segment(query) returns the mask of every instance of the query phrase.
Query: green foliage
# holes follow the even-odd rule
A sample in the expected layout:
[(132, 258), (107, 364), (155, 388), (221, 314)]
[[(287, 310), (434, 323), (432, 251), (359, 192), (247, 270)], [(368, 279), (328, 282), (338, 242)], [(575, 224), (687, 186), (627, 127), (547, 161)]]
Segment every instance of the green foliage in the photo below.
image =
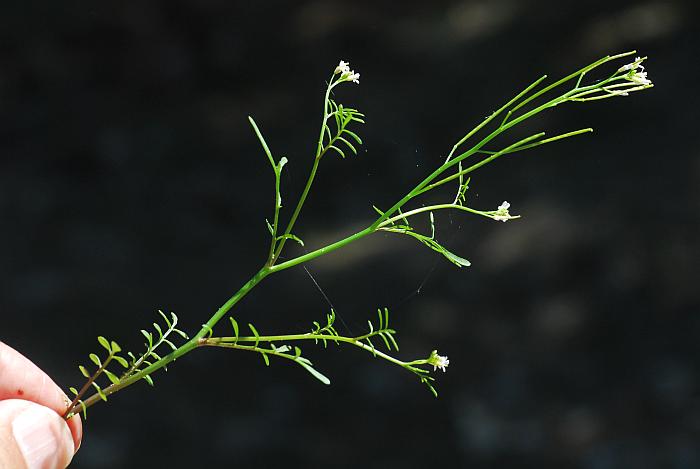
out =
[(430, 236), (416, 232), (405, 217), (402, 217), (403, 223), (396, 223), (390, 219), (390, 225), (380, 228), (383, 231), (401, 234), (409, 236), (417, 240), (427, 247), (440, 254), (458, 267), (470, 266), (472, 264), (467, 260), (457, 255), (450, 251), (437, 241), (435, 237), (435, 229), (433, 212), (430, 212), (430, 220), (431, 232)]
[(323, 146), (321, 153), (323, 155), (329, 151), (334, 151), (345, 159), (345, 153), (342, 148), (349, 149), (353, 154), (357, 155), (356, 147), (349, 140), (353, 140), (356, 145), (361, 145), (362, 141), (358, 135), (347, 128), (353, 122), (364, 124), (364, 115), (355, 109), (345, 107), (341, 104), (337, 104), (334, 100), (328, 99), (328, 106), (330, 109), (330, 116), (334, 119), (335, 127), (335, 131), (332, 131), (326, 119), (323, 124), (323, 136), (322, 140)]
[[(326, 325), (322, 327), (319, 322), (313, 320), (313, 327), (311, 331), (311, 335), (313, 335), (316, 345), (320, 339), (323, 343), (325, 349), (327, 346), (327, 336), (338, 337), (339, 335), (337, 331), (334, 327), (336, 316), (335, 312), (332, 308), (330, 313), (326, 315)], [(335, 339), (336, 344), (339, 342)]]
[(110, 362), (115, 361), (124, 368), (128, 366), (127, 362), (122, 356), (118, 355), (122, 350), (120, 346), (114, 341), (110, 341), (100, 335), (97, 339), (101, 347), (105, 349), (107, 355), (104, 359), (100, 359), (98, 355), (94, 353), (89, 354), (89, 359), (96, 367), (94, 372), (90, 373), (86, 367), (82, 365), (78, 366), (80, 372), (87, 380), (79, 392), (75, 387), (68, 388), (75, 397), (65, 414), (66, 418), (68, 418), (77, 412), (82, 412), (87, 419), (86, 406), (82, 398), (90, 388), (94, 389), (95, 393), (101, 400), (106, 401), (110, 392), (105, 390), (98, 384), (97, 379), (104, 374), (113, 385), (119, 383), (119, 378), (111, 371), (106, 368), (112, 363)]
[[(146, 351), (140, 354), (138, 358), (131, 352), (127, 352), (128, 359), (118, 354), (123, 350), (115, 341), (109, 341), (102, 336), (97, 339), (100, 346), (106, 350), (107, 355), (103, 360), (95, 353), (88, 354), (90, 361), (98, 368), (91, 374), (85, 366), (79, 365), (80, 372), (87, 380), (79, 392), (71, 386), (70, 392), (75, 396), (65, 414), (66, 418), (70, 418), (74, 413), (82, 411), (86, 415), (87, 406), (83, 398), (91, 387), (95, 393), (90, 397), (94, 401), (95, 397), (107, 402), (107, 396), (119, 390), (132, 377), (140, 373), (140, 378), (144, 379), (148, 384), (153, 385), (153, 381), (149, 373), (142, 373), (145, 368), (162, 359), (156, 350), (166, 345), (173, 353), (179, 348), (168, 338), (174, 333), (185, 339), (189, 339), (186, 333), (176, 327), (178, 320), (177, 316), (171, 312), (170, 318), (159, 310), (160, 315), (165, 325), (165, 330), (155, 321), (153, 325), (156, 335), (143, 329), (141, 333), (146, 339)], [(108, 368), (112, 361), (116, 362), (123, 370), (119, 375)], [(96, 381), (103, 375), (106, 376), (109, 382), (105, 388)]]
[[(432, 371), (446, 370), (450, 360), (433, 350), (427, 358), (403, 361), (391, 355), (399, 352), (395, 330), (389, 327), (389, 310), (379, 308), (375, 322), (368, 320), (368, 332), (357, 336), (344, 336), (335, 327), (336, 313), (332, 310), (326, 316), (325, 324), (314, 322), (310, 332), (282, 335), (262, 335), (252, 323), (247, 323), (251, 336), (242, 336), (238, 322), (230, 316), (233, 336), (214, 337), (214, 328), (242, 298), (268, 276), (328, 254), (378, 232), (387, 232), (412, 237), (458, 267), (470, 266), (469, 261), (449, 250), (437, 240), (434, 213), (443, 210), (467, 213), (502, 222), (520, 218), (509, 213), (510, 205), (506, 200), (495, 211), (467, 207), (467, 197), (472, 173), (501, 157), (590, 132), (588, 127), (562, 133), (546, 138), (543, 131), (515, 140), (511, 130), (541, 113), (566, 103), (580, 103), (624, 96), (653, 87), (642, 65), (646, 58), (639, 58), (585, 84), (583, 80), (609, 63), (633, 55), (634, 51), (603, 58), (549, 85), (545, 85), (546, 76), (537, 79), (474, 127), (455, 143), (445, 159), (402, 197), (386, 210), (374, 209), (377, 215), (364, 229), (332, 243), (280, 262), (286, 242), (290, 240), (304, 247), (302, 239), (294, 233), (297, 221), (313, 186), (321, 160), (326, 153), (333, 152), (344, 158), (348, 152), (357, 155), (357, 146), (363, 144), (353, 127), (366, 121), (357, 109), (339, 103), (334, 97), (336, 86), (359, 82), (360, 74), (350, 70), (348, 63), (341, 61), (332, 74), (325, 91), (320, 129), (307, 181), (290, 214), (282, 214), (281, 175), (288, 158), (276, 157), (253, 118), (249, 116), (249, 122), (274, 175), (273, 217), (265, 220), (270, 237), (267, 258), (261, 268), (207, 320), (192, 338), (177, 327), (177, 315), (160, 313), (163, 321), (153, 323), (153, 331), (141, 330), (146, 350), (137, 356), (129, 352), (124, 356), (119, 345), (100, 336), (97, 340), (104, 352), (89, 355), (90, 367), (79, 365), (80, 374), (87, 380), (81, 389), (69, 388), (75, 396), (64, 417), (68, 418), (130, 385), (142, 379), (153, 385), (152, 374), (198, 347), (211, 346), (258, 353), (267, 367), (273, 357), (296, 363), (322, 383), (329, 384), (330, 380), (316, 369), (295, 343), (306, 341), (321, 342), (325, 350), (329, 342), (339, 345), (347, 344), (366, 351), (374, 357), (401, 367), (412, 373), (437, 397)], [(420, 197), (429, 192), (437, 193), (447, 185), (455, 185), (443, 202), (426, 204)], [(417, 231), (411, 223), (412, 217), (428, 214), (429, 234)], [(108, 368), (115, 361), (121, 373)], [(172, 340), (177, 337), (185, 342), (179, 345)]]
[[(317, 344), (321, 341), (325, 349), (329, 341), (333, 342), (337, 345), (348, 344), (369, 352), (375, 357), (400, 366), (418, 376), (421, 382), (427, 385), (433, 394), (438, 395), (432, 385), (433, 378), (429, 374), (429, 370), (423, 369), (421, 365), (431, 364), (440, 357), (434, 352), (435, 357), (404, 362), (388, 354), (399, 351), (399, 347), (395, 337), (396, 331), (389, 326), (390, 313), (387, 307), (377, 310), (377, 318), (375, 322), (368, 320), (368, 331), (364, 334), (357, 336), (345, 336), (339, 333), (335, 327), (336, 314), (333, 309), (326, 317), (325, 326), (315, 320), (310, 332), (299, 334), (275, 335), (261, 335), (253, 324), (247, 324), (253, 336), (240, 336), (238, 323), (234, 318), (229, 317), (233, 329), (234, 335), (229, 337), (214, 337), (210, 336), (200, 339), (199, 345), (243, 350), (260, 354), (268, 367), (270, 363), (269, 356), (275, 356), (293, 361), (301, 366), (321, 382), (329, 385), (330, 380), (313, 367), (311, 361), (302, 356), (301, 348), (297, 346), (292, 347), (288, 344), (297, 341), (307, 341), (312, 340)], [(372, 338), (380, 338), (388, 352), (381, 351), (374, 344)], [(293, 349), (294, 354), (287, 353)], [(283, 343), (277, 347), (275, 343)]]
[[(177, 351), (178, 347), (169, 339), (174, 334), (179, 335), (181, 339), (188, 340), (189, 338), (185, 332), (177, 328), (178, 318), (176, 314), (171, 312), (170, 318), (159, 310), (158, 312), (162, 318), (166, 326), (165, 330), (156, 322), (153, 323), (153, 327), (156, 332), (156, 335), (143, 329), (140, 331), (146, 340), (144, 344), (146, 350), (137, 357), (130, 352), (128, 354), (130, 358), (130, 365), (128, 369), (120, 378), (123, 379), (136, 375), (157, 361), (162, 360), (161, 356), (156, 350), (166, 350), (168, 353)], [(149, 374), (143, 374), (142, 377), (149, 385), (153, 386), (153, 381)], [(163, 368), (167, 371), (167, 365)]]
[[(322, 374), (313, 368), (312, 362), (306, 358), (301, 356), (301, 350), (298, 346), (293, 348), (287, 345), (277, 346), (273, 342), (283, 342), (295, 340), (294, 336), (262, 336), (254, 325), (249, 322), (248, 326), (253, 336), (239, 336), (240, 331), (238, 323), (233, 317), (228, 317), (235, 335), (228, 337), (210, 337), (199, 339), (199, 346), (213, 346), (246, 351), (260, 354), (266, 366), (270, 366), (270, 356), (278, 357), (289, 360), (301, 366), (314, 377), (325, 384), (330, 384), (330, 380)], [(251, 341), (253, 345), (248, 345)], [(291, 351), (295, 353), (288, 353)]]

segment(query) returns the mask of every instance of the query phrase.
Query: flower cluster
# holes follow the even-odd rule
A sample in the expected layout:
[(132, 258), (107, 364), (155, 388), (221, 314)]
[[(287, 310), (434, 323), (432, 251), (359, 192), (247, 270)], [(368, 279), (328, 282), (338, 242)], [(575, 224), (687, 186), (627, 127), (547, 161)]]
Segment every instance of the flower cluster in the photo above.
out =
[(501, 221), (505, 222), (514, 218), (518, 218), (509, 214), (509, 209), (510, 205), (506, 200), (498, 207), (497, 211), (493, 212), (493, 219), (497, 221)]
[(360, 74), (355, 72), (349, 68), (349, 63), (341, 60), (335, 70), (333, 74), (340, 74), (339, 81), (350, 81), (359, 84)]
[(444, 373), (449, 364), (449, 360), (447, 356), (440, 356), (437, 351), (438, 350), (433, 350), (429, 358), (428, 359), (428, 363), (434, 367), (434, 371), (441, 369)]
[(620, 73), (626, 73), (625, 78), (630, 81), (638, 85), (650, 85), (653, 83), (647, 77), (647, 73), (644, 68), (641, 64), (647, 57), (636, 57), (634, 62), (625, 65), (619, 68), (618, 71)]

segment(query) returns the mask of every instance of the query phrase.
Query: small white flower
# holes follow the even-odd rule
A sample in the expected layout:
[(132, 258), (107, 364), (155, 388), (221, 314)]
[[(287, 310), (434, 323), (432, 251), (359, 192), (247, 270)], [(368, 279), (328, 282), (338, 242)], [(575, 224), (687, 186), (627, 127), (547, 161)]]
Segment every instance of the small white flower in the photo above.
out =
[(631, 70), (635, 70), (639, 67), (641, 67), (643, 71), (645, 67), (641, 66), (641, 63), (644, 59), (640, 57), (636, 57), (633, 62), (625, 65), (619, 68), (618, 71), (620, 73), (626, 72)]
[(336, 83), (348, 81), (359, 84), (360, 74), (355, 72), (350, 69), (348, 62), (341, 60), (338, 66), (334, 69), (334, 74), (341, 74)]
[(438, 355), (437, 351), (433, 350), (427, 362), (434, 367), (434, 371), (441, 369), (444, 373), (449, 364), (449, 360), (447, 356), (442, 356)]
[(510, 204), (505, 200), (498, 208), (498, 209), (493, 215), (493, 219), (497, 221), (501, 221), (505, 222), (514, 217), (509, 214), (508, 208), (509, 210)]
[[(618, 69), (618, 73), (623, 73), (628, 71), (632, 69), (633, 64), (626, 64)], [(337, 70), (336, 68), (336, 72), (337, 74)]]
[(437, 368), (441, 369), (444, 373), (449, 364), (449, 360), (447, 356), (438, 356), (438, 358), (437, 362), (434, 366), (434, 370), (435, 372)]
[(647, 77), (647, 72), (643, 71), (636, 71), (636, 70), (629, 73), (627, 77), (628, 80), (636, 84), (643, 85), (649, 85), (653, 83)]
[(618, 69), (618, 73), (626, 73), (625, 78), (629, 81), (637, 85), (650, 85), (653, 83), (647, 77), (647, 72), (645, 71), (645, 67), (641, 64), (647, 57), (636, 57), (634, 62), (623, 66)]
[(349, 64), (349, 63), (342, 60), (341, 60), (336, 68), (334, 72), (334, 74), (343, 74), (350, 73)]

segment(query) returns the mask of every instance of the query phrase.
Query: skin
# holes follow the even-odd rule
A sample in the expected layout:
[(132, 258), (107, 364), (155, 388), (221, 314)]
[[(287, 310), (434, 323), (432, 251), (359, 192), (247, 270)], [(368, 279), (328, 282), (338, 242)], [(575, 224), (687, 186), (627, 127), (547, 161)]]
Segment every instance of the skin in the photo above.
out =
[(41, 416), (41, 421), (45, 423), (58, 442), (66, 443), (66, 439), (72, 438), (72, 448), (67, 444), (59, 445), (53, 465), (43, 466), (48, 468), (65, 467), (79, 447), (82, 439), (82, 422), (78, 414), (66, 422), (60, 417), (67, 409), (69, 399), (52, 379), (31, 361), (9, 346), (0, 341), (0, 467), (15, 468), (23, 468), (27, 466), (18, 445), (13, 436), (13, 419), (20, 414), (29, 411)]

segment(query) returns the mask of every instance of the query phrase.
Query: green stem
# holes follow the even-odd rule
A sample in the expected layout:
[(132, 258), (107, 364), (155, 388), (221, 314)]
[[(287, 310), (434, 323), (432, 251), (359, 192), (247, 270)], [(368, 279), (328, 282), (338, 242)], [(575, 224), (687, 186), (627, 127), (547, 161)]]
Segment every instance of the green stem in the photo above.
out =
[(281, 206), (280, 184), (281, 172), (281, 168), (279, 169), (275, 168), (275, 205), (272, 228), (270, 248), (269, 247), (268, 258), (266, 264), (268, 266), (273, 264), (276, 258), (275, 253), (275, 248), (277, 244), (277, 235), (279, 218), (279, 214)]
[(204, 324), (202, 328), (189, 342), (195, 342), (200, 338), (210, 333), (213, 328), (233, 306), (239, 302), (244, 296), (272, 272), (272, 269), (267, 267), (263, 267), (245, 284), (230, 298), (226, 301), (208, 321)]
[(458, 147), (459, 147), (496, 117), (509, 107), (520, 99), (546, 79), (548, 75), (544, 75), (538, 79), (514, 97), (500, 108), (494, 112), (478, 125), (470, 131), (454, 145), (445, 162), (447, 162), (451, 160)]
[(284, 232), (283, 236), (274, 252), (274, 256), (270, 265), (272, 268), (279, 257), (283, 249), (286, 242), (286, 235), (290, 235), (299, 215), (307, 198), (315, 178), (321, 158), (323, 155), (323, 141), (326, 130), (327, 121), (329, 117), (328, 110), (330, 93), (335, 84), (332, 77), (324, 96), (324, 105), (323, 118), (318, 140), (316, 153), (312, 167), (304, 189), (298, 201), (294, 211)]
[[(453, 149), (448, 160), (424, 179), (368, 227), (363, 230), (330, 245), (319, 249), (277, 265), (269, 267), (272, 272), (288, 268), (313, 259), (329, 252), (333, 251), (374, 232), (397, 211), (413, 198), (424, 192), (428, 185), (443, 173), (452, 167), (459, 164), (468, 157), (480, 151), (482, 147), (507, 130), (543, 111), (566, 101), (575, 94), (597, 88), (615, 78), (615, 74), (602, 82), (584, 87), (577, 87), (536, 107), (512, 120), (505, 122), (465, 152), (452, 158), (453, 151), (469, 137), (524, 96), (545, 78), (540, 78), (510, 100), (464, 137), (460, 141)], [(610, 60), (634, 54), (634, 50), (631, 52), (605, 57), (563, 78), (528, 97), (509, 111), (509, 115), (524, 104), (549, 91)], [(519, 141), (459, 172), (453, 178), (459, 177), (469, 173), (485, 165), (502, 155), (515, 151), (520, 147), (527, 148), (527, 143), (537, 147), (538, 142), (530, 143), (545, 134), (539, 133)], [(584, 129), (548, 139), (541, 142), (552, 141), (569, 136), (577, 135), (589, 129)], [(308, 193), (318, 164), (316, 160), (303, 197)], [(327, 103), (332, 84), (326, 91), (326, 103)], [(302, 205), (297, 205), (296, 216)], [(277, 255), (279, 255), (282, 246), (278, 246)], [(318, 155), (323, 145), (319, 145)], [(297, 220), (295, 215), (292, 220)], [(321, 138), (324, 132), (322, 128)], [(292, 230), (288, 229), (287, 234)]]
[(287, 235), (291, 234), (293, 228), (307, 198), (315, 178), (320, 161), (320, 157), (315, 157), (313, 165), (308, 180), (296, 206), (292, 216), (274, 252), (274, 255), (270, 267), (273, 268), (283, 249), (287, 239)]
[(321, 248), (279, 264), (271, 266), (269, 269), (271, 273), (283, 270), (311, 260), (341, 248), (349, 244), (377, 231), (377, 227), (370, 226), (341, 240)]
[[(80, 403), (82, 398), (92, 385), (103, 372), (112, 360), (114, 355), (111, 352), (108, 357), (101, 365), (95, 373), (91, 376), (88, 379), (69, 405), (64, 413), (62, 417), (67, 420), (73, 413), (75, 413), (75, 408), (80, 407), (81, 412), (83, 408), (83, 404)], [(101, 397), (97, 393), (90, 398), (96, 398), (96, 400), (101, 400)], [(85, 407), (89, 407), (86, 404)]]
[[(567, 101), (579, 93), (600, 88), (608, 83), (619, 79), (617, 72), (600, 82), (584, 87), (580, 87), (578, 82), (573, 89), (538, 106), (512, 120), (508, 121), (514, 112), (533, 100), (554, 89), (586, 73), (607, 62), (632, 55), (637, 51), (630, 51), (625, 53), (605, 57), (547, 86), (523, 100), (509, 110), (506, 117), (501, 125), (467, 151), (447, 161), (419, 184), (403, 198), (388, 210), (374, 224), (378, 224), (388, 218), (407, 202), (417, 195), (423, 192), (423, 188), (445, 171), (472, 155), (479, 152), (481, 148), (503, 132), (545, 110)], [(491, 161), (496, 157), (515, 150), (518, 145), (512, 145), (464, 171), (458, 171), (458, 177), (474, 170)], [(539, 79), (487, 118), (488, 122), (516, 102), (543, 79)], [(482, 122), (475, 130), (481, 129), (487, 122)], [(582, 132), (577, 131), (564, 136), (572, 136)], [(471, 137), (476, 131), (472, 131), (466, 136)], [(460, 142), (467, 140), (465, 136)], [(552, 137), (558, 139), (564, 137)]]
[[(587, 128), (569, 132), (528, 144), (519, 146), (509, 146), (510, 149), (505, 149), (497, 151), (478, 150), (477, 153), (485, 154), (497, 157), (503, 155), (510, 154), (524, 150), (533, 148), (562, 139), (586, 133), (592, 132), (593, 128)], [(424, 187), (418, 194), (424, 193), (467, 174), (475, 169), (473, 165), (466, 169), (439, 180)]]
[[(443, 204), (420, 208), (394, 216), (411, 199), (435, 187), (465, 175), (487, 164), (502, 155), (541, 145), (552, 141), (590, 131), (585, 129), (538, 141), (545, 133), (537, 133), (495, 152), (489, 152), (481, 149), (499, 135), (527, 119), (547, 109), (567, 101), (600, 99), (605, 96), (594, 95), (611, 82), (623, 80), (619, 70), (606, 79), (585, 87), (579, 86), (583, 75), (606, 62), (636, 53), (632, 51), (601, 59), (519, 101), (538, 85), (544, 78), (536, 81), (478, 125), (456, 144), (443, 164), (425, 178), (388, 210), (383, 213), (368, 227), (334, 243), (282, 263), (276, 264), (287, 238), (291, 233), (307, 198), (316, 175), (320, 160), (326, 149), (323, 142), (327, 127), (329, 102), (331, 90), (340, 80), (334, 82), (331, 77), (324, 98), (324, 114), (315, 157), (307, 182), (281, 239), (276, 243), (279, 218), (279, 197), (276, 201), (272, 240), (267, 262), (260, 270), (217, 310), (194, 337), (177, 349), (145, 368), (102, 390), (103, 395), (108, 396), (138, 381), (174, 361), (185, 354), (202, 345), (211, 345), (235, 347), (235, 341), (250, 340), (330, 340), (352, 344), (399, 365), (408, 368), (416, 364), (426, 364), (427, 360), (403, 362), (381, 352), (361, 341), (368, 336), (352, 338), (326, 334), (304, 334), (284, 336), (269, 336), (250, 338), (204, 338), (210, 335), (213, 328), (244, 296), (270, 274), (295, 266), (336, 250), (386, 227), (397, 220), (433, 209), (454, 208), (483, 215), (484, 213), (455, 204)], [(570, 90), (510, 120), (514, 112), (545, 93), (577, 77), (576, 86)], [(469, 149), (458, 156), (453, 155), (462, 144), (510, 106), (506, 116), (498, 127)], [(275, 189), (279, 196), (280, 172), (259, 130), (251, 118), (251, 123), (276, 173)], [(66, 418), (80, 410), (89, 407), (101, 399), (99, 394), (94, 394), (84, 401), (71, 404), (66, 414)], [(485, 153), (489, 156), (465, 169), (461, 167), (462, 161), (476, 153)], [(632, 86), (622, 83), (610, 85), (610, 89), (623, 89), (628, 92), (646, 88), (652, 85)], [(458, 164), (460, 169), (454, 174), (434, 182), (443, 173)], [(97, 375), (81, 389), (81, 396), (90, 384)], [(229, 342), (212, 343), (215, 340), (229, 340)], [(335, 140), (328, 131), (331, 144)]]
[[(106, 397), (129, 386), (139, 381), (145, 376), (149, 375), (162, 368), (199, 346), (199, 340), (210, 332), (219, 320), (253, 288), (271, 273), (270, 269), (264, 267), (259, 271), (216, 311), (216, 313), (204, 324), (198, 333), (187, 342), (172, 352), (147, 367), (115, 384), (112, 384), (102, 390)], [(83, 401), (85, 409), (101, 400), (99, 395), (95, 394)], [(77, 403), (70, 406), (66, 413), (66, 417), (83, 410), (83, 405)]]
[(279, 210), (281, 209), (280, 181), (282, 165), (282, 161), (276, 165), (272, 154), (267, 143), (253, 118), (248, 115), (248, 119), (270, 163), (275, 176), (275, 189), (274, 212), (271, 237), (270, 247), (267, 260), (266, 265), (271, 265), (274, 261), (274, 251), (277, 241), (276, 236), (278, 229)]
[(327, 334), (297, 334), (293, 335), (282, 335), (251, 337), (222, 337), (202, 339), (199, 343), (204, 346), (215, 346), (229, 348), (239, 348), (248, 346), (237, 346), (236, 342), (275, 342), (307, 340), (322, 340), (347, 343), (372, 353), (390, 362), (398, 365), (404, 367), (417, 363), (421, 363), (424, 361), (418, 360), (411, 362), (405, 362), (397, 359), (361, 341), (362, 339), (373, 336), (370, 334), (354, 338)]
[[(572, 90), (559, 97), (555, 98), (516, 118), (504, 125), (500, 126), (467, 151), (446, 162), (425, 178), (401, 199), (369, 226), (363, 230), (332, 244), (282, 263), (270, 267), (271, 272), (285, 269), (313, 259), (344, 246), (377, 231), (379, 227), (397, 211), (413, 198), (428, 190), (429, 184), (447, 170), (478, 151), (497, 136), (510, 128), (548, 108), (552, 107), (568, 99), (570, 94), (589, 88), (589, 87)], [(519, 146), (524, 148), (533, 141), (545, 135), (541, 132), (516, 142), (488, 157), (450, 177), (455, 178), (472, 172), (504, 154), (515, 151)], [(585, 130), (572, 132), (564, 135), (569, 136), (577, 135)], [(492, 117), (505, 110), (505, 106), (499, 109)], [(553, 141), (564, 137), (557, 136), (548, 141)], [(571, 79), (577, 75), (570, 75), (567, 79)], [(524, 93), (520, 93), (517, 97), (522, 97)], [(442, 180), (437, 185), (447, 182)], [(512, 99), (509, 103), (516, 102)]]
[[(612, 56), (606, 56), (557, 81), (535, 93), (520, 103), (511, 110), (510, 113), (514, 112), (528, 103), (551, 90), (569, 81), (584, 74), (607, 62), (635, 54), (634, 50)], [(579, 89), (580, 79), (574, 88), (575, 89)], [(590, 87), (596, 87), (601, 84), (594, 84)]]
[[(196, 342), (189, 341), (182, 346), (146, 368), (122, 380), (118, 383), (114, 384), (102, 389), (104, 396), (108, 396), (121, 390), (135, 383), (144, 377), (166, 366), (173, 361), (192, 350), (197, 346)], [(64, 419), (68, 419), (73, 415), (82, 411), (103, 400), (102, 399), (97, 393), (92, 395), (81, 403), (79, 402), (73, 403), (69, 406), (64, 415)]]
[(457, 204), (449, 203), (445, 204), (437, 204), (423, 207), (408, 211), (383, 221), (377, 228), (381, 229), (391, 225), (395, 222), (420, 213), (449, 209), (459, 210), (490, 218), (491, 218), (488, 212), (481, 211)]

